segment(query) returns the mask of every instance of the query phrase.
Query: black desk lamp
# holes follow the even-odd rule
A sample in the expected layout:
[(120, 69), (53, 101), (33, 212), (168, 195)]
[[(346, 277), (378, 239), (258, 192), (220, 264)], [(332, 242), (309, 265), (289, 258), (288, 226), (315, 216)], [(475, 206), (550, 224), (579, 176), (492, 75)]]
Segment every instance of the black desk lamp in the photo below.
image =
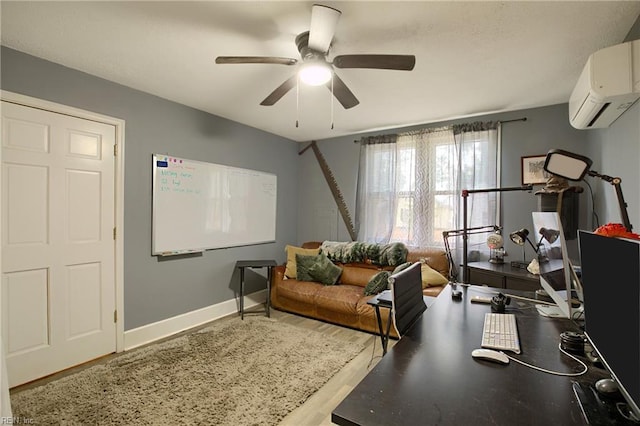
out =
[(535, 253), (537, 253), (538, 249), (531, 241), (528, 237), (529, 233), (527, 229), (524, 228), (517, 231), (511, 232), (509, 235), (512, 242), (523, 247), (523, 261), (521, 262), (515, 261), (511, 262), (511, 266), (526, 269), (528, 265), (526, 261), (525, 250), (525, 241), (529, 243), (533, 248)]
[(582, 181), (586, 175), (600, 178), (614, 185), (622, 217), (623, 223), (627, 231), (631, 232), (632, 228), (627, 211), (627, 205), (624, 199), (621, 188), (621, 178), (604, 175), (590, 169), (592, 164), (592, 160), (581, 155), (558, 149), (554, 149), (549, 151), (545, 159), (544, 170), (550, 173), (572, 181)]
[(558, 238), (560, 234), (559, 230), (544, 228), (546, 227), (541, 227), (539, 231), (541, 235), (541, 237), (538, 243), (539, 247), (543, 239), (547, 240), (550, 244), (553, 244)]
[[(461, 229), (442, 231), (446, 256), (449, 264), (449, 282), (453, 283), (457, 283), (458, 279), (458, 271), (454, 261), (452, 252), (449, 241), (449, 237), (463, 236), (465, 238), (472, 234), (492, 232), (495, 236), (502, 228), (496, 225), (486, 225), (488, 226), (483, 226)], [(464, 263), (464, 267), (466, 268), (466, 263)]]
[(557, 240), (560, 235), (560, 230), (552, 229), (541, 227), (539, 233), (541, 236), (538, 242), (537, 246), (538, 262), (542, 263), (550, 261), (546, 250), (546, 246), (541, 243), (545, 240), (550, 244), (552, 244)]
[(523, 262), (515, 261), (511, 262), (511, 266), (523, 269), (526, 269), (528, 265), (526, 261), (524, 246), (526, 240), (531, 245), (537, 255), (538, 253), (538, 261), (543, 262), (548, 261), (548, 259), (542, 250), (542, 240), (545, 240), (552, 244), (558, 239), (560, 232), (557, 230), (543, 227), (539, 229), (540, 238), (536, 246), (528, 237), (529, 233), (528, 229), (524, 228), (510, 233), (510, 238), (512, 242), (523, 247)]

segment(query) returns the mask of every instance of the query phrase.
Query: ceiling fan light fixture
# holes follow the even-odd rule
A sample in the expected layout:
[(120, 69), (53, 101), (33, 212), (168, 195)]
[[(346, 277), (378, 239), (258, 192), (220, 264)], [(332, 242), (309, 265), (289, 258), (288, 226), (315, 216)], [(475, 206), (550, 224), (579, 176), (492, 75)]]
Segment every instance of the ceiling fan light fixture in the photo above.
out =
[(330, 81), (332, 76), (332, 70), (328, 63), (319, 61), (305, 63), (300, 67), (299, 74), (300, 79), (306, 84), (313, 86), (318, 86), (323, 85)]

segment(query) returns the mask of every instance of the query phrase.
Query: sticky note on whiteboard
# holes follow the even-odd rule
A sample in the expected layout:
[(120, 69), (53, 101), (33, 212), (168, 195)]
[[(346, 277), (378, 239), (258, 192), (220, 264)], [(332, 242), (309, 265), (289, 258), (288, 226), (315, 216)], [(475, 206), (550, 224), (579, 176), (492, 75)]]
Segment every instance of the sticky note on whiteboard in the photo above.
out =
[(156, 165), (158, 166), (156, 167), (168, 167), (168, 162), (166, 161), (157, 161)]

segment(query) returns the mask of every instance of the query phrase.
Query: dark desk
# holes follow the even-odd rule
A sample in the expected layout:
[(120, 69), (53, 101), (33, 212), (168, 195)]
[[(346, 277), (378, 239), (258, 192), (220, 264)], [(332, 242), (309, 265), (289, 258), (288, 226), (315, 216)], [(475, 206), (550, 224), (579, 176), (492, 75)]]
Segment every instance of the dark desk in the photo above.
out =
[[(448, 285), (421, 318), (342, 402), (332, 413), (332, 421), (340, 425), (490, 425), (568, 425), (585, 424), (572, 388), (572, 380), (588, 383), (605, 376), (604, 371), (590, 367), (588, 374), (578, 377), (563, 377), (542, 373), (513, 362), (503, 365), (476, 360), (471, 357), (472, 350), (480, 347), (484, 314), (490, 311), (490, 305), (469, 303), (472, 295), (486, 295), (487, 288), (474, 287), (464, 288), (463, 301), (451, 300), (451, 289)], [(506, 312), (516, 313), (522, 353), (514, 356), (535, 365), (557, 371), (570, 372), (579, 371), (581, 367), (558, 350), (560, 332), (577, 329), (571, 321), (540, 317), (529, 302), (518, 302), (514, 299)]]
[(469, 276), (469, 282), (473, 284), (486, 285), (493, 287), (505, 289), (511, 289), (527, 291), (534, 291), (541, 288), (540, 283), (539, 276), (531, 273), (524, 269), (513, 267), (508, 263), (498, 264), (491, 263), (487, 261), (471, 262), (467, 264)]
[(245, 268), (259, 269), (260, 268), (267, 268), (267, 295), (265, 305), (265, 310), (268, 317), (270, 316), (270, 294), (272, 270), (277, 264), (274, 260), (242, 260), (236, 262), (236, 268), (240, 268), (240, 297), (239, 306), (242, 320), (244, 316), (244, 295), (245, 273)]

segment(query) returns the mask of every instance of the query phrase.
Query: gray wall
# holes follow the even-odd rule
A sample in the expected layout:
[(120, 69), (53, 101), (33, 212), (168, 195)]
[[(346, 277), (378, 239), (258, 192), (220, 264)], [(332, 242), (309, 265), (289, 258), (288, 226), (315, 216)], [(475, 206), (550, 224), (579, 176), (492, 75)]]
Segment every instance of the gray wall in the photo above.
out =
[[(506, 113), (495, 114), (384, 131), (323, 140), (318, 142), (318, 146), (330, 167), (348, 205), (350, 211), (354, 216), (359, 147), (354, 141), (363, 136), (404, 131), (421, 127), (433, 127), (464, 122), (497, 120), (504, 121), (526, 117), (527, 121), (520, 121), (503, 124), (502, 139), (502, 174), (501, 187), (521, 186), (521, 156), (544, 155), (553, 147), (586, 154), (587, 134), (572, 128), (569, 123), (567, 103), (551, 106)], [(337, 212), (337, 208), (312, 151), (308, 150), (302, 155), (299, 170), (298, 242), (327, 239), (349, 240), (349, 234)], [(532, 225), (531, 212), (537, 210), (538, 199), (533, 192), (507, 192), (502, 195), (502, 219), (505, 233), (525, 227), (530, 229)], [(587, 191), (580, 195), (581, 209), (581, 228), (588, 227), (586, 209)], [(504, 246), (513, 259), (518, 260), (522, 257), (522, 248), (507, 241)], [(569, 241), (570, 257), (577, 259), (577, 241)], [(527, 246), (527, 258), (534, 256), (531, 248)]]
[[(603, 174), (622, 178), (621, 188), (626, 202), (630, 221), (637, 234), (640, 229), (640, 103), (636, 102), (633, 106), (615, 121), (609, 128), (588, 130), (584, 131), (588, 139), (589, 156), (594, 162), (591, 169)], [(596, 211), (598, 212), (600, 225), (611, 222), (616, 223), (622, 223), (621, 213), (614, 186), (600, 179), (594, 178), (588, 178), (594, 189)]]
[[(562, 104), (546, 107), (401, 128), (324, 140), (317, 143), (327, 161), (342, 192), (352, 216), (355, 221), (355, 201), (359, 148), (353, 141), (361, 137), (409, 130), (422, 127), (434, 127), (462, 122), (499, 120), (504, 121), (527, 116), (527, 122), (504, 123), (502, 137), (502, 187), (520, 186), (520, 156), (547, 154), (548, 149), (559, 148), (589, 156), (594, 162), (592, 168), (604, 174), (622, 177), (622, 186), (630, 219), (637, 233), (640, 226), (640, 102), (638, 102), (607, 129), (577, 130), (570, 126), (568, 118), (568, 104)], [(313, 153), (309, 149), (301, 158), (299, 173), (298, 242), (329, 239), (345, 241), (349, 236)], [(593, 230), (598, 224), (593, 221), (591, 212), (594, 207), (599, 217), (599, 224), (611, 222), (621, 222), (617, 199), (613, 187), (601, 181), (588, 178), (594, 192), (593, 200), (587, 185), (583, 183), (573, 183), (586, 189), (580, 196), (580, 229)], [(505, 232), (531, 226), (531, 212), (537, 210), (537, 196), (524, 192), (503, 193), (502, 204), (502, 219)], [(640, 39), (640, 16), (627, 35), (625, 41)], [(568, 241), (570, 257), (577, 265), (578, 257), (577, 240)], [(505, 248), (515, 257), (521, 256), (521, 249), (506, 239)], [(527, 246), (527, 257), (534, 255)]]
[[(590, 158), (594, 160), (593, 169), (603, 174), (622, 178), (621, 186), (625, 200), (628, 206), (628, 215), (636, 233), (640, 228), (640, 102), (637, 102), (607, 129), (586, 130)], [(600, 225), (611, 222), (622, 223), (619, 206), (614, 187), (601, 180), (591, 179), (596, 195), (596, 209), (600, 215)], [(625, 39), (625, 41), (640, 40), (640, 18), (638, 18)]]
[[(243, 258), (273, 258), (280, 262), (284, 261), (283, 245), (313, 240), (348, 240), (349, 236), (312, 151), (297, 155), (303, 145), (74, 70), (3, 47), (0, 88), (123, 119), (126, 123), (125, 202), (124, 244), (125, 248), (125, 329), (131, 329), (233, 298), (238, 279), (233, 267), (235, 260)], [(265, 171), (278, 174), (278, 207), (277, 242), (273, 244), (208, 251), (199, 257), (187, 257), (161, 261), (151, 255), (151, 154), (155, 152)], [(603, 173), (622, 177), (631, 222), (640, 228), (640, 170), (640, 106), (636, 104), (608, 129), (580, 131), (569, 126), (567, 104), (424, 125), (433, 126), (480, 120), (506, 120), (527, 117), (527, 122), (506, 123), (503, 127), (502, 176), (501, 186), (518, 186), (520, 182), (520, 156), (545, 154), (550, 148), (560, 148), (590, 156), (594, 161), (594, 169)], [(351, 211), (354, 216), (359, 146), (353, 142), (364, 134), (318, 141), (318, 145), (330, 166)], [(505, 232), (531, 226), (531, 212), (537, 210), (537, 196), (527, 193), (514, 192), (503, 194), (503, 224)], [(615, 194), (610, 185), (594, 180), (595, 204), (601, 223), (620, 222)], [(581, 229), (594, 229), (587, 217), (591, 202), (588, 190), (581, 195)], [(262, 286), (258, 276), (251, 275), (248, 291), (257, 290)], [(520, 258), (521, 248), (506, 242), (507, 251), (515, 258)], [(425, 126), (415, 126), (365, 134), (370, 135), (408, 130)], [(577, 259), (576, 241), (570, 241), (571, 258)], [(639, 33), (637, 22), (629, 35)]]
[[(1, 89), (76, 107), (125, 120), (125, 159), (124, 278), (125, 330), (131, 329), (234, 298), (238, 285), (238, 274), (234, 272), (234, 262), (239, 259), (270, 258), (284, 262), (284, 245), (296, 240), (297, 203), (297, 143), (209, 114), (6, 48), (2, 46)], [(162, 261), (151, 255), (151, 153), (159, 153), (269, 172), (278, 175), (277, 243), (206, 251), (202, 256), (174, 258)], [(249, 274), (248, 292), (264, 287), (257, 274)]]

